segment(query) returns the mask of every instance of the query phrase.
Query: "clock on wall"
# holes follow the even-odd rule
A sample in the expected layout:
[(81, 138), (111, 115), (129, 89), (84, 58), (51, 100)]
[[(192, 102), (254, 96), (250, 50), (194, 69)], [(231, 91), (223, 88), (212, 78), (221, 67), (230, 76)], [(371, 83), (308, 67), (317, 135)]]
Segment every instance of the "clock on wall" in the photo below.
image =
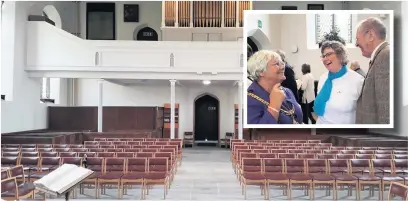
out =
[(308, 4), (307, 7), (308, 10), (324, 10), (324, 4)]
[(139, 22), (139, 5), (137, 4), (125, 4), (124, 7), (124, 22)]

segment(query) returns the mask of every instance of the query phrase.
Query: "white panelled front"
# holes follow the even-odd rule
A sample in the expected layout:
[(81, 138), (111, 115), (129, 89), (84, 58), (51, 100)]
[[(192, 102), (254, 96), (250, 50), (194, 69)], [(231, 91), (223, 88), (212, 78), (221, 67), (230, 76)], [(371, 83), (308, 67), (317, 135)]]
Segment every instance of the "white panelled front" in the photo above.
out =
[[(28, 22), (27, 49), (27, 66), (29, 70), (34, 71), (37, 69), (53, 71), (55, 73), (66, 71), (72, 71), (72, 67), (122, 67), (121, 72), (126, 71), (126, 67), (142, 68), (149, 67), (167, 67), (173, 65), (176, 69), (185, 68), (190, 69), (195, 69), (199, 72), (204, 72), (209, 68), (216, 68), (222, 71), (224, 69), (234, 69), (241, 74), (242, 69), (239, 64), (240, 56), (243, 52), (242, 47), (242, 43), (237, 41), (232, 42), (193, 42), (135, 41), (91, 41), (83, 40), (51, 25), (44, 22)], [(102, 69), (91, 68), (87, 71), (99, 72)], [(138, 69), (127, 69), (131, 72)], [(174, 58), (172, 60), (170, 54), (174, 54)], [(116, 70), (114, 68), (108, 70), (111, 72)], [(55, 78), (60, 76), (54, 74)], [(183, 73), (182, 69), (179, 73)]]
[(120, 50), (116, 51), (102, 51), (100, 54), (100, 61), (99, 66), (120, 67), (170, 67), (170, 59), (171, 51), (162, 51), (158, 50), (154, 51), (153, 50), (147, 51), (133, 51)]
[[(238, 94), (237, 86), (217, 86), (207, 85), (181, 86), (176, 83), (175, 90), (175, 103), (180, 104), (179, 113), (179, 135), (181, 138), (184, 132), (193, 131), (194, 127), (194, 100), (199, 96), (203, 94), (210, 94), (218, 98), (220, 102), (220, 132), (221, 138), (224, 137), (226, 132), (234, 132), (234, 104), (238, 104)], [(124, 86), (105, 81), (103, 87), (103, 106), (155, 106), (162, 107), (166, 103), (170, 103), (171, 91), (170, 82), (167, 80), (160, 84), (153, 83), (149, 81), (142, 85), (128, 86)], [(98, 106), (98, 79), (78, 79), (76, 85), (77, 91), (76, 106)]]
[(27, 22), (27, 30), (29, 34), (27, 36), (27, 66), (59, 67), (72, 66), (95, 66), (95, 51), (81, 39), (71, 34), (44, 22)]
[[(217, 69), (234, 68), (236, 69), (241, 67), (239, 61), (240, 55), (239, 51), (233, 50), (228, 51), (215, 49), (211, 50), (196, 50), (193, 55), (190, 50), (184, 49), (186, 50), (181, 50), (175, 53), (175, 66), (182, 68), (191, 68), (200, 69), (206, 71), (209, 69)], [(223, 58), (222, 59), (217, 58)]]

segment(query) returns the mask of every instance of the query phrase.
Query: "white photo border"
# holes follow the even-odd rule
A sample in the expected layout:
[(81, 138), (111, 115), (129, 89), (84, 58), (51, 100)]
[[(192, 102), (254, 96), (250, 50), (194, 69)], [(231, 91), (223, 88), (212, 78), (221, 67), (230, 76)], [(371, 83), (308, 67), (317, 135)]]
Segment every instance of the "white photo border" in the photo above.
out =
[(394, 128), (394, 59), (394, 10), (244, 10), (244, 22), (245, 22), (249, 15), (253, 15), (266, 14), (270, 15), (273, 14), (331, 14), (340, 12), (344, 13), (355, 14), (384, 14), (389, 15), (389, 31), (390, 57), (390, 118), (390, 124), (247, 124), (247, 89), (248, 88), (247, 81), (247, 38), (248, 32), (245, 26), (248, 23), (244, 23), (243, 31), (243, 54), (244, 58), (243, 79), (243, 107), (244, 113), (243, 118), (243, 128), (389, 128)]

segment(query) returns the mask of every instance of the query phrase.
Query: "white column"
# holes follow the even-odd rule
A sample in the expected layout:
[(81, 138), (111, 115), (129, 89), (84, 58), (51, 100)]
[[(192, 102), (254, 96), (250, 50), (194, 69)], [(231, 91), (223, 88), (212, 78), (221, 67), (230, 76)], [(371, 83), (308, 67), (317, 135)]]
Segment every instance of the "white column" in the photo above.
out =
[(243, 96), (242, 98), (243, 90), (243, 83), (242, 81), (238, 81), (238, 139), (243, 139), (243, 108)]
[(98, 93), (99, 97), (98, 110), (98, 132), (102, 132), (103, 124), (103, 84), (104, 80), (100, 79), (101, 80), (98, 80), (99, 91)]
[(50, 88), (51, 86), (50, 81), (52, 80), (48, 77), (44, 80), (46, 80), (46, 97), (44, 98), (51, 99), (51, 95), (50, 97), (51, 92)]
[(171, 121), (170, 128), (170, 138), (173, 139), (175, 138), (175, 86), (176, 80), (170, 80), (171, 86), (171, 116), (170, 123)]

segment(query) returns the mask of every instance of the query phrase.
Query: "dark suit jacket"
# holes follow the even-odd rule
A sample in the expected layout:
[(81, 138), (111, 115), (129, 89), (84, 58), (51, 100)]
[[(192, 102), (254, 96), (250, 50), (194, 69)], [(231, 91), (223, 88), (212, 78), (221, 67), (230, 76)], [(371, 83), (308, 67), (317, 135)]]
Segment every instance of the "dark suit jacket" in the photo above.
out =
[(287, 64), (286, 64), (285, 68), (285, 72), (284, 74), (286, 78), (281, 84), (284, 87), (290, 89), (293, 93), (297, 102), (299, 103), (300, 102), (299, 99), (297, 87), (295, 76), (295, 74), (292, 68)]
[(356, 117), (356, 124), (390, 124), (390, 55), (389, 44), (385, 41), (378, 49), (372, 61), (363, 84), (362, 91), (360, 96), (357, 102)]

